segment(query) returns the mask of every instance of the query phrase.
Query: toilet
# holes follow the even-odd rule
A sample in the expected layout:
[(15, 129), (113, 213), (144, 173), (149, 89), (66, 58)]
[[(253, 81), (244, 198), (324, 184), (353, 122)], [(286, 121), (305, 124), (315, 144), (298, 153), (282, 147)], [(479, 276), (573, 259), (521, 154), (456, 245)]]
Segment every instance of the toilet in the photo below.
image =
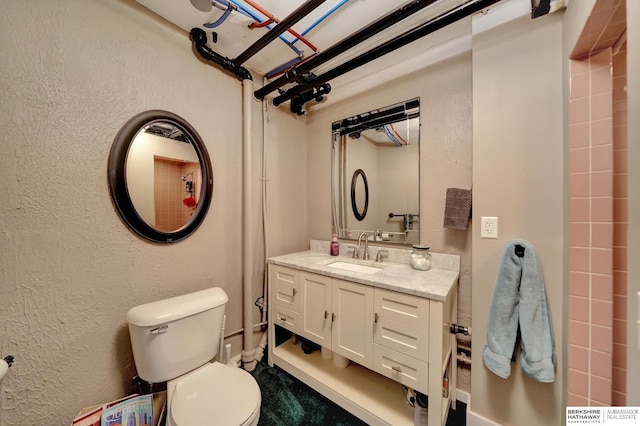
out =
[(219, 351), (225, 307), (228, 297), (220, 287), (199, 291), (130, 308), (126, 316), (128, 324), (135, 363), (139, 377), (150, 383), (167, 382), (167, 426), (200, 426), (210, 424), (225, 426), (250, 426), (258, 424), (261, 400), (260, 389), (252, 375), (243, 369), (216, 362), (210, 362)]

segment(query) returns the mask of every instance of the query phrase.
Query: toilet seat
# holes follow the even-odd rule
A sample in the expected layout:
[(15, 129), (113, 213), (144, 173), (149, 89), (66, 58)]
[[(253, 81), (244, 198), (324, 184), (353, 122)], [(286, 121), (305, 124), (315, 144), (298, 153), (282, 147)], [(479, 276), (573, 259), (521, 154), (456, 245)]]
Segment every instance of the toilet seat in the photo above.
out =
[(167, 425), (174, 426), (200, 426), (212, 424), (223, 426), (243, 426), (256, 425), (259, 419), (261, 398), (259, 386), (251, 374), (240, 368), (214, 362), (201, 367), (169, 382), (167, 387), (169, 412), (167, 418)]

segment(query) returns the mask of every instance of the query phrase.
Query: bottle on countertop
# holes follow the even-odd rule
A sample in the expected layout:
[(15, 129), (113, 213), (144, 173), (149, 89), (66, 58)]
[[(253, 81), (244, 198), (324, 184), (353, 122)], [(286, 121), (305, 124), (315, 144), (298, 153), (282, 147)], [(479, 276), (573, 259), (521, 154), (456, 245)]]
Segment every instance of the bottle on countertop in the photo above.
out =
[(339, 254), (339, 242), (336, 234), (333, 234), (332, 241), (331, 239), (330, 246), (330, 255), (333, 256), (338, 256)]

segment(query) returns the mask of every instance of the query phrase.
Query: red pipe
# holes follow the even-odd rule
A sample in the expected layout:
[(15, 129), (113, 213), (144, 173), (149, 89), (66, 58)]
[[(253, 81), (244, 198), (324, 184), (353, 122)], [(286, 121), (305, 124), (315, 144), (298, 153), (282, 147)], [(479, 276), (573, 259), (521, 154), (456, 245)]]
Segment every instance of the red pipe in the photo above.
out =
[(255, 22), (248, 25), (249, 28), (251, 29), (264, 27), (271, 24), (275, 22), (273, 19), (268, 19), (260, 23), (255, 23)]

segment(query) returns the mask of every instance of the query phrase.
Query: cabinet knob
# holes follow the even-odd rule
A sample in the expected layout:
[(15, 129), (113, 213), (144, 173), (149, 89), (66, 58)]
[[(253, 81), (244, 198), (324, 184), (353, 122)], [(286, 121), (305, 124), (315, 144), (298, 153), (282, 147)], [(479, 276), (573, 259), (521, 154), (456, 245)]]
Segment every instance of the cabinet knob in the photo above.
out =
[(331, 318), (332, 322), (335, 321), (336, 317), (336, 314), (334, 313), (332, 313), (332, 317)]
[(379, 315), (378, 313), (374, 313), (374, 323), (376, 323), (377, 324), (379, 319)]
[(324, 318), (327, 319), (329, 315), (329, 313), (326, 309), (324, 312)]
[(402, 371), (402, 369), (398, 366), (392, 366), (391, 369), (397, 372), (401, 373)]
[(297, 289), (293, 288), (292, 293), (292, 294), (294, 297), (297, 293)]
[(279, 320), (282, 321), (286, 321), (286, 318), (282, 317), (278, 317)]

